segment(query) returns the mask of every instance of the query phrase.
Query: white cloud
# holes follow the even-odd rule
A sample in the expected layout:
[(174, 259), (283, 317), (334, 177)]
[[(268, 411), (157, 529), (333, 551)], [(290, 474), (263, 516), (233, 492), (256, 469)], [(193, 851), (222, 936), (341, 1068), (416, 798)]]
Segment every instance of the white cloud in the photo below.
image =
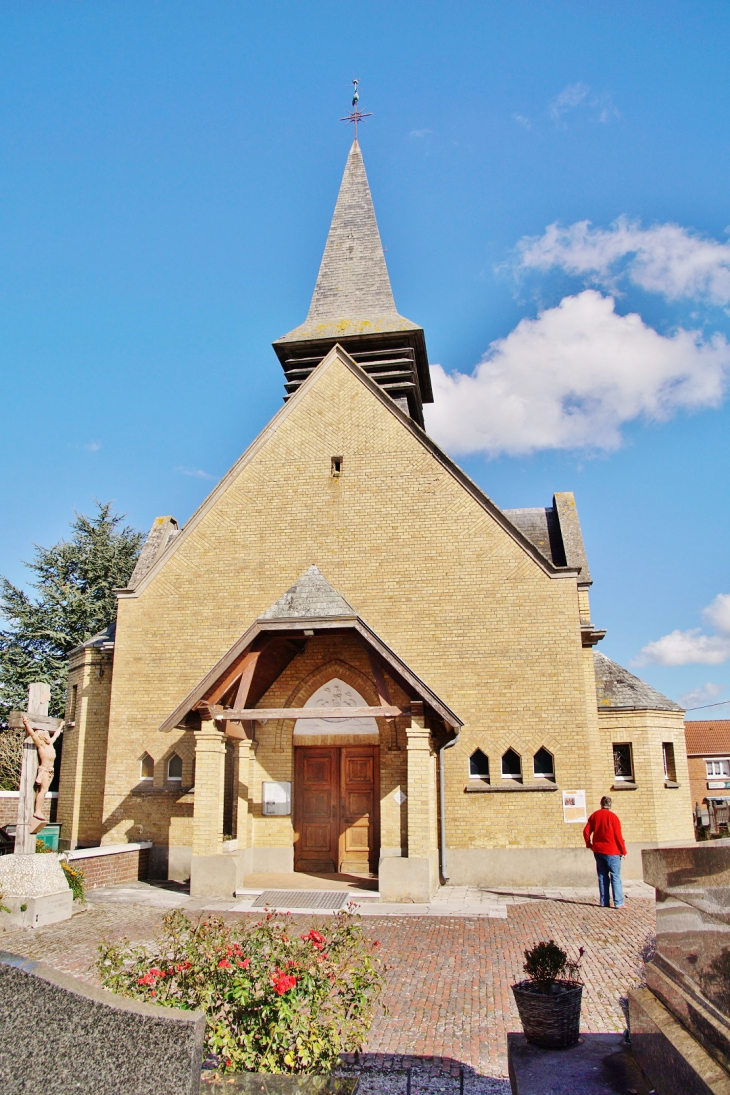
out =
[(525, 116), (515, 112), (512, 116), (513, 120), (523, 127), (527, 129), (531, 129), (532, 124), (529, 118)]
[(592, 95), (590, 86), (580, 82), (568, 85), (548, 104), (548, 109), (551, 119), (558, 128), (566, 128), (565, 117), (568, 113), (579, 108), (589, 111), (592, 119), (604, 124), (619, 116), (619, 112), (613, 104), (611, 94), (607, 92)]
[(518, 243), (519, 268), (545, 271), (559, 267), (571, 275), (591, 277), (597, 283), (615, 288), (623, 277), (646, 290), (663, 295), (670, 300), (685, 298), (705, 301), (720, 305), (730, 305), (730, 246), (675, 224), (662, 224), (644, 228), (622, 216), (607, 229), (593, 228), (588, 220), (562, 228), (556, 224), (549, 225), (541, 237), (526, 237)]
[(173, 470), (176, 472), (187, 476), (209, 480), (213, 480), (217, 477), (208, 473), (201, 469), (190, 468), (179, 466)]
[(705, 684), (686, 693), (679, 697), (677, 702), (686, 710), (690, 710), (708, 705), (726, 690), (724, 685), (712, 682), (706, 682)]
[(714, 634), (705, 634), (700, 627), (684, 631), (677, 629), (655, 641), (644, 646), (635, 660), (636, 665), (654, 664), (668, 666), (693, 664), (720, 665), (730, 658), (730, 594), (718, 594), (702, 614), (705, 621), (714, 630)]
[(101, 443), (97, 441), (91, 441), (84, 445), (84, 449), (89, 452), (95, 452), (99, 451), (102, 447)]
[(412, 137), (421, 139), (431, 134), (432, 130), (427, 128), (422, 129), (414, 129), (409, 132), (409, 136)]
[(560, 124), (564, 115), (569, 111), (574, 109), (585, 101), (590, 91), (590, 87), (582, 82), (578, 82), (567, 86), (549, 103), (549, 112), (552, 119), (556, 124)]
[(538, 314), (535, 319), (523, 319), (509, 335), (494, 342), (472, 374), (448, 373), (438, 364), (431, 367), (436, 403), (426, 409), (429, 432), (451, 453), (525, 454), (542, 449), (615, 449), (621, 445), (621, 425), (635, 419), (666, 420), (679, 410), (718, 406), (722, 399), (730, 366), (730, 348), (721, 334), (705, 340), (700, 333), (679, 328), (670, 336), (662, 336), (635, 314), (620, 316), (614, 311), (614, 299), (587, 289)]

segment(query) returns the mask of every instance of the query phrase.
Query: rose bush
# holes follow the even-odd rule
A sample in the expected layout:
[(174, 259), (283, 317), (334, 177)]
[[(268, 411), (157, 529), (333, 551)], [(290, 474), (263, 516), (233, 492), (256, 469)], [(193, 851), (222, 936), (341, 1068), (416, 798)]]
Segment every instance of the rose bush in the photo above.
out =
[(360, 1050), (372, 1020), (373, 1009), (382, 984), (381, 966), (363, 932), (359, 917), (348, 912), (337, 913), (319, 928), (299, 933), (288, 914), (280, 918), (269, 912), (262, 921), (227, 923), (217, 917), (195, 923), (178, 910), (164, 917), (162, 937), (152, 945), (100, 944), (97, 966), (104, 987), (122, 995), (166, 1006), (204, 1011), (206, 1018), (205, 1052), (225, 1071), (296, 1072), (328, 1072), (336, 1065), (339, 1053)]

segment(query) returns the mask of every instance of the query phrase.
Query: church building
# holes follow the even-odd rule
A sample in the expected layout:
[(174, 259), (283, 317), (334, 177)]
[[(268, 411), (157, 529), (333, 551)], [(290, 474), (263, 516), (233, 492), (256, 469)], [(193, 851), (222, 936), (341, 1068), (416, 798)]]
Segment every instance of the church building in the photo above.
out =
[(377, 877), (381, 900), (427, 901), (439, 885), (591, 884), (596, 870), (582, 838), (584, 819), (610, 793), (630, 851), (624, 874), (641, 878), (640, 850), (693, 838), (682, 709), (597, 651), (604, 633), (592, 623), (589, 600), (591, 578), (574, 497), (563, 491), (543, 508), (501, 510), (436, 444), (424, 430), (423, 405), (433, 401), (424, 329), (396, 310), (358, 140), (349, 153), (308, 316), (272, 345), (285, 375), (285, 404), (182, 528), (171, 516), (156, 518), (127, 588), (118, 591), (117, 625), (72, 652), (57, 814), (67, 849), (152, 840), (151, 873), (186, 881), (195, 895), (231, 895), (251, 875), (299, 872)]

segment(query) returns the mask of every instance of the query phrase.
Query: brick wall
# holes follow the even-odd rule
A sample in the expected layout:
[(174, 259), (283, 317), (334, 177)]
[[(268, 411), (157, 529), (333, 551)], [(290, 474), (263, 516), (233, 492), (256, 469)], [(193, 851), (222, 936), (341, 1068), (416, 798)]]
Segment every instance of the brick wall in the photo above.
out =
[[(560, 786), (585, 789), (590, 810), (613, 780), (610, 751), (598, 726), (592, 659), (582, 650), (579, 623), (588, 610), (587, 596), (579, 595), (575, 576), (551, 575), (336, 356), (280, 413), (179, 536), (164, 566), (143, 582), (140, 592), (119, 602), (103, 806), (102, 842), (149, 838), (160, 844), (192, 845), (192, 795), (164, 795), (166, 763), (174, 751), (183, 757), (183, 787), (191, 781), (194, 734), (177, 731), (161, 736), (156, 728), (244, 630), (314, 563), (365, 620), (466, 723), (459, 744), (446, 754), (447, 844), (456, 849), (582, 847), (581, 827), (563, 824), (560, 795), (465, 795), (469, 757), (477, 746), (488, 755), (495, 779), (506, 748), (522, 755), (525, 786), (535, 783), (531, 758), (543, 746), (553, 754)], [(290, 844), (291, 819), (256, 817), (262, 779), (291, 779), (290, 727), (267, 724), (250, 767), (254, 843)], [(654, 840), (679, 834), (661, 803), (663, 776), (653, 756), (646, 775), (652, 790), (628, 816), (625, 830), (628, 841)], [(402, 778), (404, 752), (394, 755), (383, 785), (383, 842), (393, 840), (402, 823), (385, 798)], [(139, 758), (145, 750), (155, 759), (154, 797), (138, 793)], [(342, 475), (330, 476), (332, 454), (344, 457)]]
[(149, 856), (149, 848), (144, 848), (93, 857), (74, 858), (73, 853), (69, 854), (69, 859), (75, 868), (80, 869), (84, 876), (86, 889), (91, 889), (102, 886), (127, 883), (148, 878)]

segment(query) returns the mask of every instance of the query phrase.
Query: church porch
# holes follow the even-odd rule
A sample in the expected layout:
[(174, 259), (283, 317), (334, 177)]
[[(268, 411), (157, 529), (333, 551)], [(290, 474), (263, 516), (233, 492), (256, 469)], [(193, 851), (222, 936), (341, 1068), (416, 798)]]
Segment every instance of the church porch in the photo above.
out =
[[(437, 753), (459, 727), (459, 720), (364, 623), (329, 586), (337, 612), (315, 616), (269, 615), (255, 622), (159, 729), (169, 731), (176, 727), (191, 730), (196, 744), (191, 891), (196, 896), (224, 896), (248, 887), (251, 877), (299, 874), (324, 878), (341, 875), (375, 880), (384, 901), (428, 901), (439, 884)], [(304, 576), (314, 585), (326, 584), (320, 573)]]

